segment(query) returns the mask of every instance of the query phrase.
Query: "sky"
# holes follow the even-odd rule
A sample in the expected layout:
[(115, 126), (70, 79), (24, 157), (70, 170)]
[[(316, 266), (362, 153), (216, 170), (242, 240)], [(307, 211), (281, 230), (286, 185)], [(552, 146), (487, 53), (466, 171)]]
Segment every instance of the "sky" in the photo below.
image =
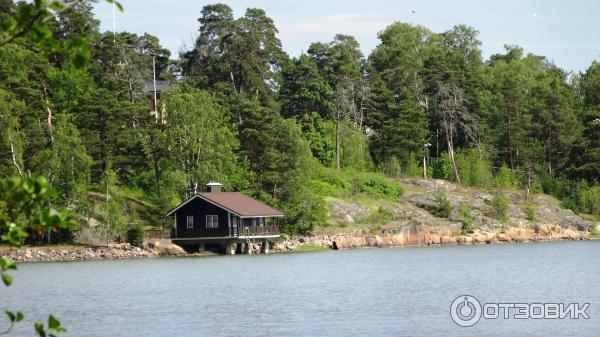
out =
[[(526, 52), (545, 56), (566, 71), (583, 71), (595, 60), (600, 60), (600, 0), (413, 0), (407, 1), (371, 0), (230, 0), (222, 2), (232, 7), (235, 17), (242, 16), (248, 7), (262, 8), (275, 22), (283, 48), (291, 56), (297, 56), (308, 48), (311, 42), (330, 42), (337, 33), (353, 35), (360, 43), (362, 51), (367, 55), (378, 45), (377, 33), (395, 21), (405, 22), (424, 26), (435, 32), (443, 32), (458, 24), (466, 24), (478, 30), (484, 57), (503, 52), (503, 46), (507, 44), (520, 45)], [(159, 37), (162, 45), (170, 50), (173, 58), (177, 58), (180, 51), (192, 48), (198, 29), (197, 19), (203, 6), (219, 1), (187, 0), (119, 0), (125, 11), (116, 13), (116, 30), (142, 34), (146, 32)], [(101, 30), (113, 30), (113, 8), (106, 1), (100, 0), (95, 6), (96, 17), (101, 20)]]

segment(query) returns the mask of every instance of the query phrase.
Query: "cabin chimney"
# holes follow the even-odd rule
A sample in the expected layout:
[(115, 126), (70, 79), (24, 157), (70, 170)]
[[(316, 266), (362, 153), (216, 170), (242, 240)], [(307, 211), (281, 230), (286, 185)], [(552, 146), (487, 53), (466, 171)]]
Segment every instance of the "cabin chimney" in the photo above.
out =
[(209, 182), (211, 183), (206, 184), (207, 188), (207, 192), (222, 192), (222, 184), (218, 182)]

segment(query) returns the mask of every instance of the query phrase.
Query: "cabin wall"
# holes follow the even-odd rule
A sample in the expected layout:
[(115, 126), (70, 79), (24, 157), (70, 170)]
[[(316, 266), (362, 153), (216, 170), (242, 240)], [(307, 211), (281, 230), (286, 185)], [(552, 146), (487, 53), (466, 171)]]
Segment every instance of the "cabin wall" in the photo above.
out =
[[(176, 238), (182, 238), (209, 237), (214, 237), (229, 236), (228, 212), (200, 198), (195, 198), (176, 212), (176, 219), (177, 223)], [(206, 228), (206, 215), (218, 215), (218, 228)], [(187, 216), (189, 215), (194, 216), (194, 227), (189, 229), (187, 227)]]

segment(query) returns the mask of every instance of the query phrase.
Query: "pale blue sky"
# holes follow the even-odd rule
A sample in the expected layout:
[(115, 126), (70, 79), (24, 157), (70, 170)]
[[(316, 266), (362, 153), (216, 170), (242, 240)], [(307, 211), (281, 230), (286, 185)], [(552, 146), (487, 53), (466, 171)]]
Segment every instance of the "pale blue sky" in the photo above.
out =
[[(377, 0), (362, 1), (354, 0), (232, 0), (223, 2), (233, 7), (235, 17), (241, 16), (247, 7), (261, 7), (275, 21), (284, 50), (295, 57), (312, 42), (318, 41), (329, 42), (336, 33), (353, 34), (360, 43), (364, 53), (368, 54), (378, 43), (377, 33), (394, 21), (399, 21), (422, 25), (436, 32), (444, 31), (459, 23), (467, 24), (479, 30), (485, 57), (503, 50), (503, 44), (516, 44), (524, 47), (525, 51), (546, 56), (564, 69), (578, 71), (585, 70), (593, 60), (600, 60), (600, 1), (596, 0), (478, 0), (407, 0), (403, 1)], [(171, 50), (175, 57), (184, 46), (192, 46), (198, 27), (197, 19), (203, 6), (218, 1), (162, 0), (119, 0), (125, 8), (124, 13), (117, 13), (117, 31), (146, 32), (158, 36), (164, 46)], [(95, 13), (102, 23), (102, 30), (112, 30), (112, 6), (101, 0), (96, 6)]]

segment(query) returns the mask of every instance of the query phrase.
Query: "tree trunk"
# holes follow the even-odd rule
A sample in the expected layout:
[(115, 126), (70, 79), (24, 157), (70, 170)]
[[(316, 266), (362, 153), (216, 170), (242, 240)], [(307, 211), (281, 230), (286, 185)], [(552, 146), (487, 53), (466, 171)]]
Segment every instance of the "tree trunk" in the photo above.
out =
[(460, 178), (457, 167), (454, 155), (453, 142), (453, 131), (452, 122), (448, 120), (448, 118), (444, 112), (443, 120), (446, 136), (447, 148), (448, 154), (452, 164), (456, 182), (460, 183)]
[(512, 119), (511, 118), (510, 113), (508, 113), (508, 141), (507, 139), (508, 145), (509, 161), (511, 169), (513, 169), (513, 158), (512, 139), (512, 127), (511, 123)]
[(46, 111), (47, 111), (47, 120), (48, 130), (50, 138), (51, 143), (53, 143), (52, 124), (53, 114), (50, 106), (50, 102), (47, 89), (47, 85), (45, 80), (43, 80), (42, 83), (43, 92)]
[(453, 141), (449, 141), (448, 144), (448, 153), (452, 163), (453, 167), (453, 169), (456, 180), (459, 184), (461, 183), (460, 178), (455, 160), (453, 147), (452, 142)]
[(526, 195), (525, 200), (527, 201), (529, 200), (531, 184), (532, 182), (532, 176), (531, 167), (529, 167), (528, 171), (527, 184), (526, 191)]
[(237, 92), (235, 82), (234, 75), (232, 71), (230, 71), (229, 76), (230, 74), (230, 79), (233, 86), (234, 92)]
[(22, 170), (17, 160), (17, 155), (15, 151), (14, 140), (11, 132), (9, 131), (8, 135), (10, 145), (11, 155), (13, 163), (16, 168), (18, 172), (20, 177), (24, 176), (23, 175)]
[(339, 172), (340, 168), (340, 150), (339, 123), (339, 111), (338, 113), (338, 118), (336, 118), (336, 126), (335, 130), (336, 136), (335, 134), (336, 142), (336, 167)]

